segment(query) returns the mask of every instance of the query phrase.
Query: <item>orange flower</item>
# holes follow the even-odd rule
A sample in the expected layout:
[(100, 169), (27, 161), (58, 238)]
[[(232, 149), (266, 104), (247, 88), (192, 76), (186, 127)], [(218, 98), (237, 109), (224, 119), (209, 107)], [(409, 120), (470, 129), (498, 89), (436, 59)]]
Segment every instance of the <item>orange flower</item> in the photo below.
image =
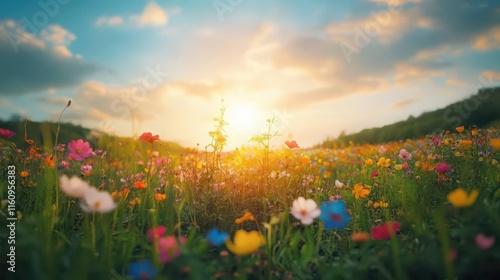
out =
[(500, 138), (495, 138), (497, 139), (491, 139), (491, 142), (490, 140), (489, 145), (495, 149), (495, 150), (500, 151)]
[(311, 159), (307, 156), (305, 156), (301, 158), (300, 161), (303, 165), (307, 165), (311, 163)]
[(459, 126), (461, 127), (456, 127), (456, 131), (460, 133), (462, 133), (464, 130), (464, 126)]
[(25, 178), (29, 176), (29, 172), (27, 171), (22, 171), (19, 173), (21, 177)]
[(245, 211), (244, 215), (241, 217), (236, 219), (235, 222), (236, 224), (240, 224), (246, 221), (255, 221), (255, 219), (252, 213), (250, 212)]
[(324, 179), (325, 178), (327, 179), (331, 177), (332, 173), (329, 171), (325, 171), (324, 175)]
[(471, 132), (472, 136), (474, 136), (478, 134), (478, 128), (474, 128)]
[(135, 188), (138, 189), (145, 189), (146, 187), (146, 183), (143, 181), (138, 181), (134, 183)]
[(167, 196), (166, 194), (156, 193), (154, 195), (156, 200), (159, 201), (161, 201), (166, 200)]
[(136, 198), (133, 199), (129, 201), (129, 206), (132, 207), (137, 206), (135, 205), (140, 205), (141, 201), (141, 199), (136, 197)]
[(353, 189), (352, 192), (356, 199), (363, 198), (370, 194), (370, 190), (367, 188), (366, 188), (361, 184), (356, 184)]
[(49, 156), (45, 157), (44, 161), (49, 167), (54, 168), (56, 164), (55, 165), (55, 161), (53, 157), (54, 156)]
[(368, 233), (364, 232), (353, 232), (351, 236), (351, 240), (354, 242), (360, 243), (363, 242), (370, 240), (370, 235)]

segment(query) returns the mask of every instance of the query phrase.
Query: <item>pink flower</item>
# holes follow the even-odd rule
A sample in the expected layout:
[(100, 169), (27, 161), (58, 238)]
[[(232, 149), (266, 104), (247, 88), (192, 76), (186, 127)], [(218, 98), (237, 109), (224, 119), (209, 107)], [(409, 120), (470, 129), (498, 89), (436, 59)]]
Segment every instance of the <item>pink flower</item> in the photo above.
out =
[(290, 149), (299, 148), (300, 148), (295, 140), (291, 140), (293, 141), (285, 141), (285, 143)]
[(435, 170), (440, 173), (443, 174), (444, 174), (450, 171), (451, 170), (451, 166), (449, 164), (442, 162), (444, 163), (440, 163), (435, 166)]
[(378, 240), (387, 240), (389, 239), (396, 234), (397, 231), (399, 231), (400, 225), (398, 222), (387, 222), (382, 225), (378, 226), (374, 226), (371, 231), (371, 235), (373, 239)]
[(186, 238), (182, 236), (179, 241), (174, 237), (176, 236), (166, 236), (168, 237), (164, 237), (160, 238), (158, 244), (157, 249), (158, 255), (159, 253), (160, 262), (164, 264), (169, 262), (178, 257), (181, 255), (180, 245), (184, 244), (186, 240)]
[(88, 142), (84, 142), (83, 139), (77, 139), (79, 140), (74, 140), (70, 141), (68, 145), (69, 153), (69, 157), (74, 160), (79, 161), (81, 161), (93, 155), (93, 151)]
[(166, 232), (166, 227), (164, 226), (158, 226), (158, 227), (150, 229), (147, 231), (147, 235), (151, 243), (154, 243), (155, 239), (157, 239), (164, 236)]
[(157, 140), (159, 140), (159, 135), (157, 135), (153, 136), (151, 132), (146, 132), (142, 134), (139, 139), (140, 141), (152, 143)]
[(379, 174), (378, 170), (374, 170), (371, 174), (371, 178), (373, 179), (377, 177)]
[(410, 154), (412, 153), (407, 152), (406, 149), (401, 149), (399, 154), (399, 158), (403, 160), (411, 160), (412, 155)]
[(10, 130), (6, 129), (1, 129), (0, 127), (0, 136), (1, 138), (5, 138), (7, 139), (12, 137), (16, 135), (16, 133)]
[(486, 250), (493, 246), (495, 242), (495, 238), (494, 236), (488, 237), (481, 233), (480, 233), (476, 235), (475, 240), (477, 246), (483, 250)]

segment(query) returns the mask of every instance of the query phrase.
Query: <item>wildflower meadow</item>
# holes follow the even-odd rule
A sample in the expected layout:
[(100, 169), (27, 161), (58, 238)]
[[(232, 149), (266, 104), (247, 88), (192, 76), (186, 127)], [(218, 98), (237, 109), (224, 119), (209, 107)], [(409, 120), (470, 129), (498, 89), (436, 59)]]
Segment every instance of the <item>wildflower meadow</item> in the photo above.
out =
[(224, 128), (226, 124), (223, 115), (216, 119), (215, 129), (209, 133), (213, 141), (206, 146), (187, 147), (180, 153), (171, 151), (160, 135), (147, 131), (133, 138), (116, 138), (104, 135), (93, 141), (78, 138), (62, 144), (45, 137), (44, 143), (36, 143), (26, 137), (27, 148), (20, 148), (8, 139), (21, 132), (1, 129), (1, 160), (0, 189), (2, 218), (8, 225), (1, 228), (1, 279), (498, 279), (500, 272), (500, 130), (496, 128), (458, 127), (453, 131), (445, 131), (418, 138), (375, 144), (346, 143), (326, 148), (304, 148), (292, 138), (273, 149), (269, 143), (279, 132), (274, 130), (272, 119), (268, 121), (268, 133), (255, 134), (248, 145), (233, 151), (223, 150), (227, 137)]

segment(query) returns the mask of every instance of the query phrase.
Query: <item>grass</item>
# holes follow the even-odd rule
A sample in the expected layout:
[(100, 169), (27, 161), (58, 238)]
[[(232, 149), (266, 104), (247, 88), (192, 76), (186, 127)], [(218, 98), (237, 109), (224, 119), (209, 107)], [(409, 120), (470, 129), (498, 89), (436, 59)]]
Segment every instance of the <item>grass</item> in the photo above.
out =
[[(0, 195), (3, 201), (0, 215), (8, 218), (8, 166), (16, 166), (15, 190), (17, 214), (15, 248), (15, 273), (7, 271), (6, 258), (9, 249), (5, 244), (9, 233), (5, 227), (0, 228), (2, 279), (131, 279), (136, 264), (148, 260), (156, 270), (155, 279), (457, 279), (493, 279), (500, 274), (500, 168), (500, 152), (489, 146), (490, 140), (500, 137), (498, 128), (431, 135), (421, 139), (404, 140), (377, 145), (357, 145), (353, 143), (333, 149), (290, 149), (284, 145), (280, 150), (269, 150), (270, 139), (275, 136), (270, 119), (268, 132), (253, 137), (254, 147), (231, 152), (221, 151), (226, 139), (222, 109), (218, 124), (211, 134), (213, 142), (204, 149), (196, 148), (186, 149), (181, 153), (171, 153), (159, 140), (153, 143), (102, 137), (92, 147), (97, 154), (82, 161), (68, 160), (68, 146), (59, 144), (58, 149), (41, 150), (33, 144), (20, 150), (7, 140), (1, 140), (1, 154)], [(319, 218), (309, 225), (304, 225), (290, 214), (292, 202), (300, 196), (312, 199), (319, 205), (336, 195), (340, 196), (352, 220), (343, 228), (328, 230)], [(117, 207), (109, 213), (89, 213), (82, 211), (80, 199), (72, 198), (61, 191), (59, 179), (63, 174), (80, 178), (90, 185), (113, 195)], [(251, 254), (239, 256), (229, 252), (225, 245), (213, 246), (207, 242), (206, 233), (214, 227), (229, 233), (231, 239), (237, 230), (258, 231), (267, 242)], [(186, 237), (185, 243), (172, 246), (180, 249), (179, 255), (161, 263), (155, 244), (148, 239), (147, 230), (165, 225), (167, 236)], [(386, 240), (352, 241), (351, 234), (357, 232), (371, 233), (372, 228), (392, 221), (400, 222), (401, 227), (397, 234)], [(479, 191), (479, 197), (468, 207), (456, 207), (447, 200), (447, 194), (458, 188)], [(478, 247), (475, 240), (480, 233), (497, 241), (487, 249)], [(356, 183), (371, 191), (366, 197), (356, 199), (352, 191)], [(451, 166), (451, 171), (441, 175), (434, 167), (443, 161)], [(397, 156), (403, 147), (412, 154), (411, 160), (402, 160)], [(381, 157), (390, 159), (388, 168), (376, 165)], [(252, 213), (253, 219), (235, 223), (246, 212)], [(81, 171), (81, 165), (92, 165), (92, 172)], [(147, 188), (137, 189), (136, 182), (143, 182)], [(165, 200), (155, 198), (155, 194), (166, 194)], [(335, 180), (345, 183), (343, 187), (335, 187)], [(439, 136), (440, 144), (434, 141)]]

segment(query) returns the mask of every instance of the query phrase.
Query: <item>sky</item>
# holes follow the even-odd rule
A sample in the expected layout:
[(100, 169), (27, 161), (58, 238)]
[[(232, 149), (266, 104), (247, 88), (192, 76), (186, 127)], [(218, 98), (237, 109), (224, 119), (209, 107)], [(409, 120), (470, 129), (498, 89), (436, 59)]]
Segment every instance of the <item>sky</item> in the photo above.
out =
[(214, 129), (215, 119), (224, 105), (229, 150), (248, 143), (250, 136), (267, 131), (267, 119), (275, 119), (273, 129), (279, 132), (276, 144), (293, 138), (304, 148), (338, 136), (343, 131), (350, 133), (395, 122), (443, 107), (472, 95), (478, 88), (498, 85), (500, 81), (500, 0), (370, 0), (332, 1), (308, 0), (209, 0), (136, 1), (58, 0), (23, 1), (6, 0), (0, 10), (0, 118), (5, 119), (18, 115), (36, 121), (56, 121), (69, 100), (73, 101), (61, 120), (116, 135), (133, 136), (149, 131), (165, 140), (175, 141), (185, 146), (206, 145), (210, 143), (208, 132)]

